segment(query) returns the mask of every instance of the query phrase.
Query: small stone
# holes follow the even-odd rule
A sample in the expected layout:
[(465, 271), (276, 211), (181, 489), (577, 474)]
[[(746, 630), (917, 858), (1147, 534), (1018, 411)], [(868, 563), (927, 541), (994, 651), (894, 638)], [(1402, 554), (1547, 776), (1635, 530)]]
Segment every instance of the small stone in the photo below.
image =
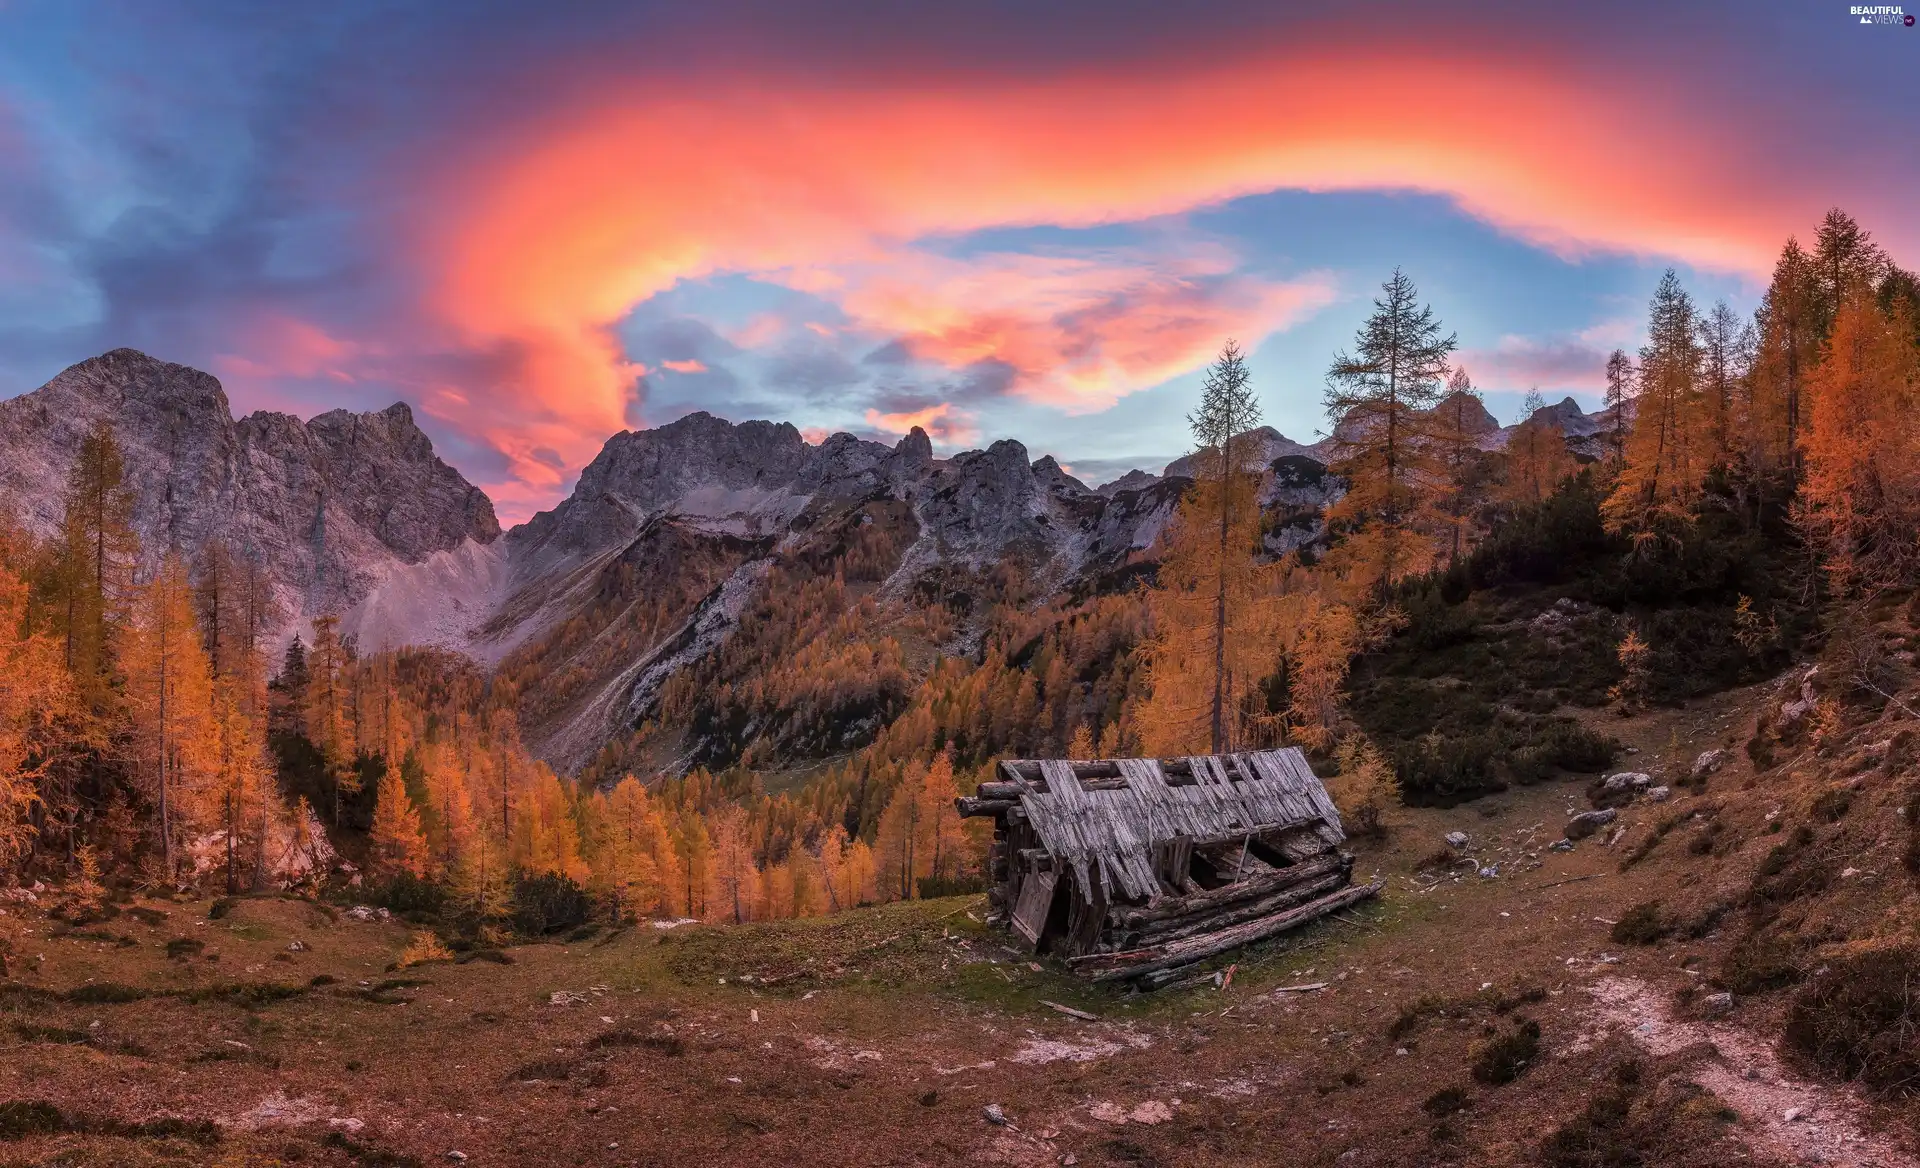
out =
[(990, 1103), (983, 1108), (983, 1117), (989, 1123), (995, 1126), (1005, 1126), (1010, 1122), (1001, 1105), (997, 1103)]
[(1562, 838), (1553, 842), (1548, 845), (1548, 850), (1553, 852), (1568, 853), (1575, 850), (1575, 846), (1571, 840), (1566, 838)]
[(1792, 1123), (1803, 1121), (1808, 1114), (1804, 1108), (1795, 1107), (1785, 1110), (1783, 1117), (1785, 1122)]
[(456, 1163), (464, 1163), (468, 1160), (468, 1156), (464, 1152), (456, 1150), (451, 1150), (446, 1153), (445, 1157), (448, 1161)]
[(1721, 769), (1729, 756), (1725, 749), (1710, 749), (1697, 756), (1692, 765), (1690, 775), (1695, 780), (1699, 780)]
[(1573, 816), (1568, 822), (1564, 830), (1566, 840), (1577, 840), (1592, 835), (1602, 827), (1613, 822), (1617, 816), (1617, 811), (1611, 808), (1601, 810), (1589, 811)]
[(1707, 996), (1702, 1003), (1702, 1013), (1708, 1017), (1721, 1017), (1731, 1012), (1734, 1007), (1733, 995), (1728, 992), (1719, 992)]
[(1615, 793), (1624, 791), (1645, 789), (1651, 785), (1651, 776), (1645, 773), (1628, 771), (1617, 773), (1606, 778), (1602, 788), (1604, 792)]
[(1463, 849), (1468, 846), (1470, 839), (1467, 833), (1460, 831), (1448, 832), (1444, 839), (1448, 845), (1456, 849)]
[(1497, 878), (1499, 874), (1497, 865), (1484, 867), (1479, 869), (1478, 874), (1480, 877), (1490, 879)]
[(288, 952), (306, 952), (310, 948), (302, 941), (297, 939), (290, 942), (287, 947)]
[(1648, 797), (1656, 803), (1669, 801), (1671, 794), (1670, 786), (1662, 785), (1650, 788), (1647, 792)]

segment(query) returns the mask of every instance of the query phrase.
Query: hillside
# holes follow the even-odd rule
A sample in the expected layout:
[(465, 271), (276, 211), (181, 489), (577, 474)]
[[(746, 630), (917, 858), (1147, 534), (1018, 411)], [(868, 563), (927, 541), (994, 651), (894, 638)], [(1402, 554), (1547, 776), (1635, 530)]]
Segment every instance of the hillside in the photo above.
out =
[[(288, 899), (143, 899), (91, 920), (50, 919), (57, 893), (16, 893), (6, 907), (4, 1155), (25, 1162), (115, 1165), (270, 1159), (337, 1165), (426, 1163), (651, 1164), (696, 1161), (1225, 1165), (1256, 1159), (1332, 1165), (1901, 1165), (1920, 1163), (1915, 1111), (1836, 1083), (1847, 1061), (1773, 1039), (1847, 984), (1855, 954), (1915, 945), (1916, 878), (1903, 866), (1907, 757), (1875, 745), (1913, 737), (1909, 715), (1854, 707), (1818, 747), (1778, 748), (1776, 766), (1755, 771), (1742, 746), (1760, 725), (1780, 739), (1779, 702), (1798, 695), (1799, 668), (1779, 680), (1606, 726), (1673, 797), (1627, 803), (1614, 827), (1563, 854), (1545, 848), (1576, 803), (1570, 788), (1528, 787), (1470, 807), (1395, 811), (1387, 844), (1360, 843), (1359, 870), (1386, 876), (1391, 892), (1381, 905), (1238, 957), (1230, 986), (1117, 998), (1005, 951), (974, 899), (930, 900), (808, 922), (601, 930), (390, 972), (413, 927)], [(1786, 929), (1797, 947), (1757, 978), (1753, 952)], [(1726, 748), (1727, 762), (1693, 784), (1693, 759)], [(1055, 1002), (1097, 1016), (1084, 1022), (1049, 1008)]]

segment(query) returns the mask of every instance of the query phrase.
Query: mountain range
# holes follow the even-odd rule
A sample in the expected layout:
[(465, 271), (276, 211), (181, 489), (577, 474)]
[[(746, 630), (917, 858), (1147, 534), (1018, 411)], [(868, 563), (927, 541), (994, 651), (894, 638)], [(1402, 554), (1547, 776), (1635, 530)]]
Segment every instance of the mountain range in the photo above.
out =
[[(236, 419), (217, 379), (122, 348), (71, 366), (38, 390), (0, 402), (0, 499), (29, 530), (46, 537), (58, 530), (66, 474), (86, 433), (109, 419), (122, 447), (142, 547), (195, 553), (216, 536), (263, 566), (277, 600), (281, 643), (322, 612), (337, 614), (363, 651), (427, 644), (458, 651), (487, 666), (538, 670), (540, 694), (522, 702), (528, 744), (559, 768), (574, 769), (657, 707), (669, 681), (723, 645), (782, 564), (872, 562), (858, 590), (891, 612), (937, 605), (959, 616), (942, 649), (965, 651), (993, 603), (1028, 603), (1115, 586), (1145, 559), (1192, 473), (1185, 457), (1152, 474), (1135, 470), (1095, 490), (1012, 439), (939, 459), (918, 427), (891, 446), (841, 432), (813, 445), (790, 423), (726, 421), (703, 412), (609, 438), (562, 503), (503, 533), (487, 495), (439, 458), (404, 402), (368, 414), (336, 410), (305, 420), (264, 410)], [(1306, 446), (1265, 427), (1253, 432), (1266, 473), (1265, 498), (1295, 515), (1267, 543), (1279, 553), (1319, 535), (1318, 513), (1341, 488), (1324, 470), (1334, 438)], [(1547, 409), (1576, 453), (1588, 454), (1605, 422), (1568, 399)], [(1482, 447), (1500, 449), (1509, 434), (1474, 401)]]

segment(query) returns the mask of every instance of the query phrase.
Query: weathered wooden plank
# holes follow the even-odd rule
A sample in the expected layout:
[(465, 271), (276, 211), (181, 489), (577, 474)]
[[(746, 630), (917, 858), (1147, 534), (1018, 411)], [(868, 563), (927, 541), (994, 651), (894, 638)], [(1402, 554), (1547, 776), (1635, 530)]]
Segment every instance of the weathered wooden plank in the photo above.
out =
[(1140, 929), (1136, 946), (1163, 944), (1206, 933), (1215, 932), (1307, 902), (1339, 889), (1347, 884), (1347, 876), (1334, 871), (1308, 882), (1278, 891), (1254, 901), (1208, 913), (1155, 923)]
[(1263, 873), (1236, 884), (1179, 897), (1165, 897), (1144, 907), (1120, 909), (1114, 913), (1115, 924), (1132, 928), (1191, 915), (1208, 913), (1337, 872), (1344, 877), (1350, 873), (1352, 859), (1342, 853), (1331, 852), (1292, 866)]
[(1051, 871), (1030, 874), (1023, 884), (1011, 921), (1013, 930), (1026, 941), (1030, 948), (1037, 948), (1052, 906), (1059, 874)]
[(1067, 959), (1070, 967), (1099, 981), (1137, 977), (1161, 969), (1193, 962), (1272, 936), (1378, 894), (1384, 885), (1378, 881), (1365, 885), (1346, 888), (1310, 902), (1227, 929), (1184, 940), (1116, 953), (1093, 954)]

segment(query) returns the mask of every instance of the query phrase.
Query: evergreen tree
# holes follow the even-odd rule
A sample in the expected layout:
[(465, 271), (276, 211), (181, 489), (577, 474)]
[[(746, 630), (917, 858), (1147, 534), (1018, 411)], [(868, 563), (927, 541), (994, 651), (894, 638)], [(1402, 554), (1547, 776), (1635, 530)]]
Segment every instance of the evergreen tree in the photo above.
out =
[(1817, 231), (1812, 259), (1816, 328), (1823, 341), (1831, 334), (1843, 305), (1854, 296), (1872, 296), (1891, 267), (1885, 254), (1855, 219), (1836, 207), (1826, 213)]
[(1443, 335), (1430, 307), (1420, 305), (1412, 280), (1396, 268), (1357, 337), (1354, 354), (1338, 353), (1327, 373), (1326, 409), (1335, 426), (1336, 451), (1331, 469), (1348, 481), (1349, 491), (1335, 509), (1335, 518), (1375, 525), (1377, 538), (1371, 543), (1379, 561), (1373, 567), (1380, 596), (1402, 576), (1425, 569), (1427, 558), (1414, 545), (1423, 496), (1437, 478), (1427, 411), (1438, 401), (1458, 339)]
[(304, 732), (324, 761), (332, 787), (334, 827), (340, 827), (343, 801), (360, 790), (360, 780), (355, 768), (354, 731), (348, 716), (348, 658), (338, 634), (338, 617), (323, 614), (312, 620), (313, 643), (305, 655), (306, 684), (300, 693)]

